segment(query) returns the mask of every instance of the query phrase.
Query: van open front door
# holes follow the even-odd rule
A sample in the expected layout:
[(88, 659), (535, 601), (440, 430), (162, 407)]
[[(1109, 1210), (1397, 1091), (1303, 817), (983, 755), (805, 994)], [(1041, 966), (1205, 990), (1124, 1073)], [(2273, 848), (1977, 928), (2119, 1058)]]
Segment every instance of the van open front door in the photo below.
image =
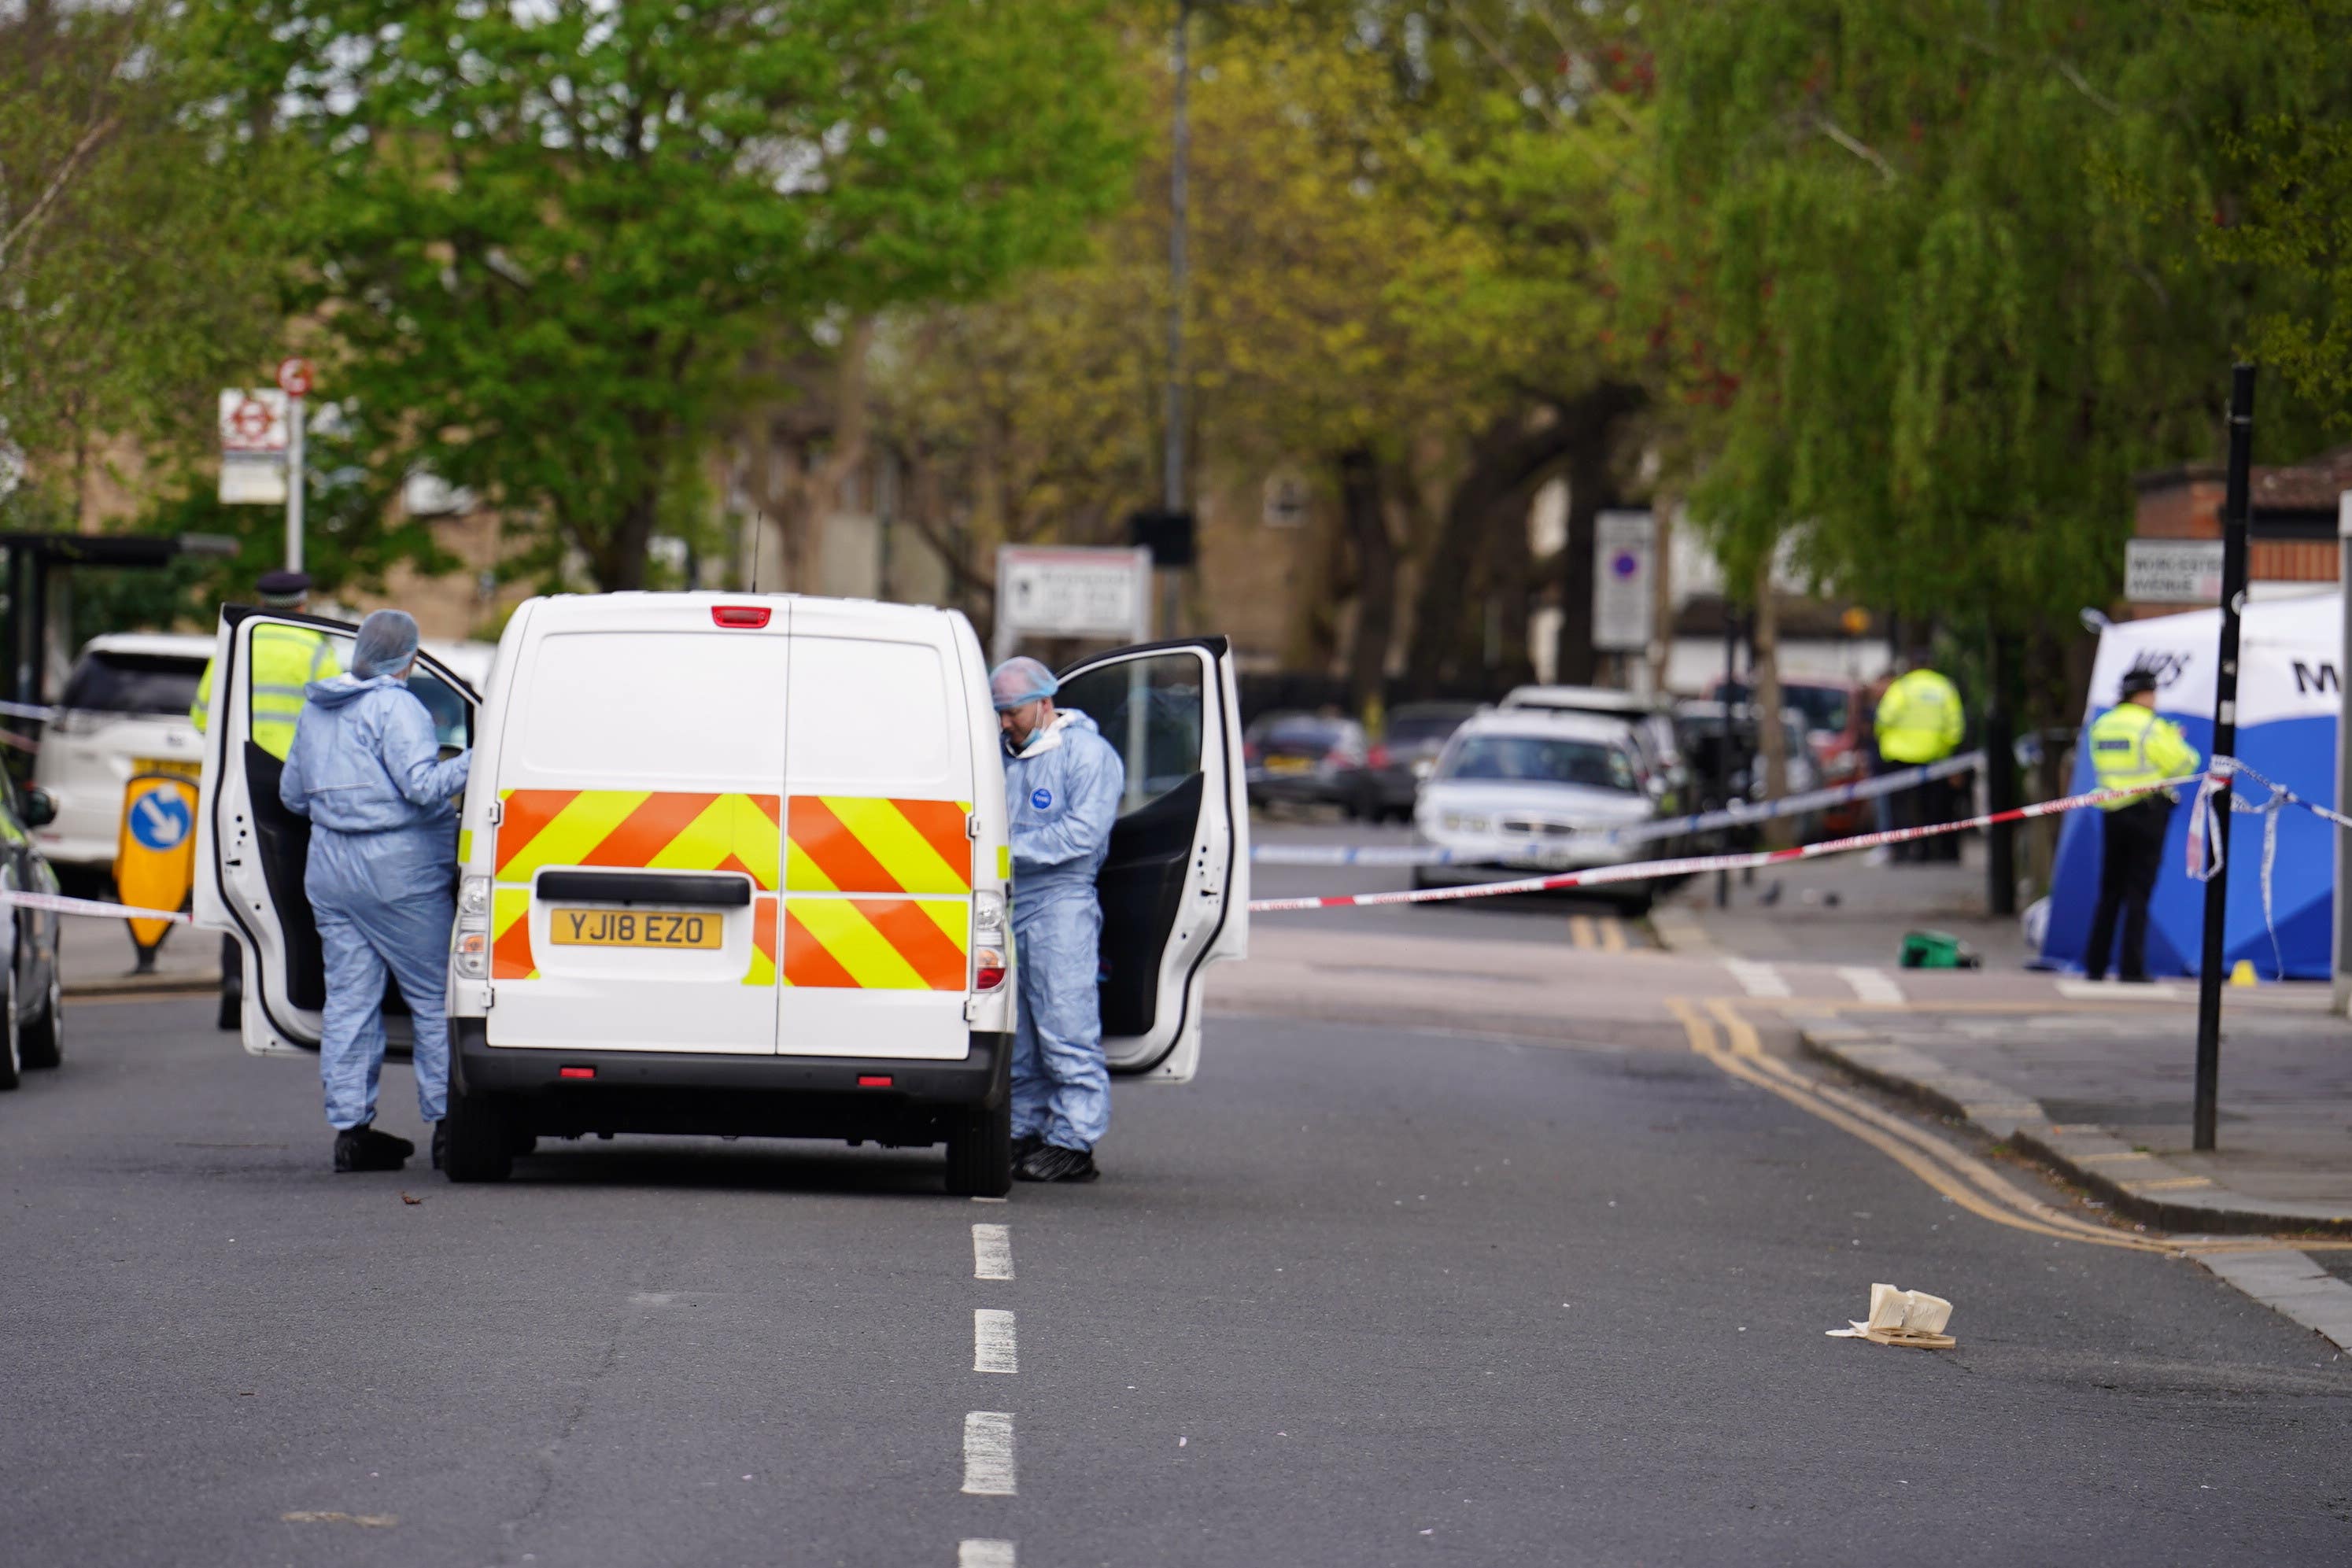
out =
[[(241, 1032), (247, 1051), (258, 1055), (305, 1055), (319, 1050), (326, 981), (320, 942), (304, 885), (310, 823), (285, 809), (279, 800), (282, 758), (300, 701), (299, 686), (257, 685), (255, 647), (265, 639), (280, 643), (269, 662), (273, 678), (299, 664), (318, 679), (349, 668), (356, 629), (345, 622), (227, 606), (219, 622), (206, 704), (194, 905), (197, 925), (236, 932), (247, 956)], [(470, 746), (478, 697), (460, 678), (425, 654), (409, 685), (431, 712), (445, 757)], [(386, 1011), (402, 1012), (395, 991), (387, 990)]]
[(1166, 1082), (1188, 1082), (1196, 1071), (1201, 1044), (1203, 972), (1212, 959), (1244, 957), (1247, 945), (1248, 826), (1238, 703), (1229, 643), (1220, 636), (1120, 648), (1063, 671), (1056, 706), (1086, 712), (1124, 759), (1127, 787), (1097, 886), (1103, 911), (1101, 1009), (1105, 1048), (1113, 1071)]

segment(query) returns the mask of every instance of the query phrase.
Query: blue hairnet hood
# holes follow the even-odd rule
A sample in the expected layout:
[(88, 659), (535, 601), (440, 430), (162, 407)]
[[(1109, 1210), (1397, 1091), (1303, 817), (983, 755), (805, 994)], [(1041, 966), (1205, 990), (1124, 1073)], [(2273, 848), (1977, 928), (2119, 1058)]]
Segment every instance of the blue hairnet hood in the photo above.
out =
[(990, 685), (993, 707), (1000, 712), (1016, 708), (1033, 701), (1054, 695), (1058, 691), (1058, 680), (1041, 662), (1030, 656), (1017, 656), (1000, 664), (991, 675)]
[(372, 612), (362, 623), (357, 635), (351, 674), (362, 680), (397, 672), (414, 659), (419, 648), (419, 629), (413, 616), (403, 611), (387, 609)]

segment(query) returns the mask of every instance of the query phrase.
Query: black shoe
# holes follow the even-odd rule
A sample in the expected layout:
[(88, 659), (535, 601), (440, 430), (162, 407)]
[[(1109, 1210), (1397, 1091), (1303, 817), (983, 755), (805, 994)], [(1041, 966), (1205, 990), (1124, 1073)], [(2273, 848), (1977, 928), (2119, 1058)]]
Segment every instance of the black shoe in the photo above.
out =
[(370, 1124), (338, 1131), (333, 1149), (333, 1168), (340, 1173), (400, 1170), (415, 1148), (409, 1141), (378, 1132)]
[(1015, 1166), (1013, 1174), (1019, 1179), (1034, 1182), (1079, 1182), (1096, 1180), (1101, 1175), (1089, 1152), (1070, 1149), (1046, 1143)]
[(1045, 1139), (1042, 1134), (1021, 1134), (1013, 1139), (1011, 1145), (1011, 1156), (1013, 1164), (1016, 1166), (1025, 1162), (1045, 1145)]
[(436, 1121), (433, 1125), (430, 1142), (431, 1168), (436, 1171), (443, 1170), (446, 1142), (446, 1121)]

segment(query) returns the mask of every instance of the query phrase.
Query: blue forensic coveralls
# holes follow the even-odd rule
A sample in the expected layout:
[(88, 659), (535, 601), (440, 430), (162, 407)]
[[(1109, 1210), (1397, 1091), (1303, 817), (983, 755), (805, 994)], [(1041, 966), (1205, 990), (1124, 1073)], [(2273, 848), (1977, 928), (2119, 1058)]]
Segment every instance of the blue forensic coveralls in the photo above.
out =
[(1086, 714), (1066, 709), (1005, 762), (1013, 879), (1012, 920), (1018, 978), (1018, 1014), (1011, 1075), (1013, 1135), (1043, 1135), (1050, 1145), (1090, 1152), (1108, 1128), (1108, 1076), (1101, 1036), (1098, 988), (1101, 914), (1095, 884), (1124, 790), (1124, 768), (1119, 757)]
[(304, 883), (323, 946), (327, 992), (320, 1061), (327, 1119), (339, 1131), (372, 1122), (386, 1041), (380, 1014), (387, 968), (396, 979), (412, 1017), (419, 1115), (430, 1124), (445, 1114), (448, 1069), (446, 972), (454, 915), (457, 797), (469, 776), (470, 752), (441, 762), (434, 724), (425, 705), (394, 675), (360, 678), (348, 674), (310, 683), (281, 779), (280, 800), (313, 824)]

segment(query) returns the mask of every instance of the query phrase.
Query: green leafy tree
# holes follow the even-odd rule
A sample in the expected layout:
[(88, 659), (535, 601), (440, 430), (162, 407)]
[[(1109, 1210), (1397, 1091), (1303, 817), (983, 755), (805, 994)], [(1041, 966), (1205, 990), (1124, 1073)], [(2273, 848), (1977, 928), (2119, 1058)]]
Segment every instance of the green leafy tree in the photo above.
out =
[(2332, 410), (2337, 425), (2352, 421), (2352, 0), (2214, 0), (2221, 28), (2240, 22), (2270, 55), (2280, 79), (2267, 108), (2231, 113), (2218, 126), (2233, 183), (2210, 214), (2183, 212), (2176, 215), (2201, 227), (2209, 254), (2268, 274), (2277, 285), (2250, 327), (2250, 346), (2303, 395)]
[(1692, 499), (1738, 572), (1794, 530), (1811, 566), (1847, 591), (1920, 621), (2009, 640), (2039, 636), (2114, 594), (2137, 469), (2212, 451), (2226, 367), (2266, 284), (2213, 259), (2185, 229), (2147, 221), (2149, 212), (2212, 211), (2226, 162), (2218, 125), (2258, 112), (2278, 78), (2263, 44), (2202, 13), (2126, 1), (1896, 4), (1885, 0), (1693, 0), (1653, 16), (1660, 89), (1658, 177), (1646, 247), (1651, 299), (1674, 306), (1692, 350), (1678, 357), (1708, 456)]
[(73, 527), (97, 520), (99, 481), (170, 487), (173, 470), (210, 453), (215, 388), (247, 379), (280, 340), (278, 240), (285, 201), (299, 195), (306, 168), (278, 148), (253, 144), (232, 164), (189, 114), (214, 85), (176, 13), (163, 4), (93, 6), (37, 1), (0, 11), (0, 445), (26, 473), (9, 505), (17, 527)]
[(645, 584), (647, 544), (740, 384), (746, 356), (775, 334), (922, 299), (972, 297), (1064, 247), (1121, 187), (1127, 153), (1102, 0), (768, 0), (764, 3), (553, 0), (531, 6), (356, 0), (197, 0), (216, 55), (241, 72), (236, 123), (271, 120), (315, 148), (326, 176), (298, 235), (310, 273), (295, 303), (331, 334), (329, 372), (380, 479), (420, 466), (473, 490), (537, 535), (523, 564), (549, 570), (570, 549), (608, 591)]

